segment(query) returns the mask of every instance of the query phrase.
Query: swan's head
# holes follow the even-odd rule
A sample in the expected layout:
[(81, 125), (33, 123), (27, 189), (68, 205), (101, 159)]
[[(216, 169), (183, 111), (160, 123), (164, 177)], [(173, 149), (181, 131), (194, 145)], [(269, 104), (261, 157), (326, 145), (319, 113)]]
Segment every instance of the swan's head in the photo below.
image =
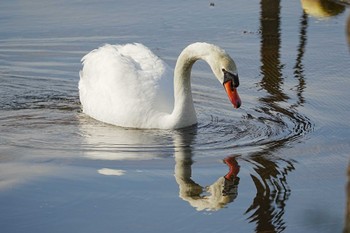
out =
[(235, 108), (239, 108), (241, 105), (241, 100), (238, 94), (237, 89), (239, 85), (239, 78), (237, 70), (235, 63), (231, 57), (225, 51), (218, 47), (213, 44), (211, 50), (212, 52), (210, 57), (209, 55), (209, 59), (206, 59), (210, 65), (214, 74), (219, 81), (224, 87), (229, 99)]
[(231, 57), (224, 50), (219, 47), (215, 45), (201, 42), (197, 42), (188, 46), (183, 50), (178, 59), (175, 70), (176, 76), (183, 77), (185, 73), (187, 77), (190, 77), (190, 72), (193, 65), (195, 61), (202, 59), (208, 63), (216, 77), (219, 81), (223, 85), (230, 100), (234, 107), (235, 108), (239, 108), (241, 105), (241, 100), (238, 94), (237, 89), (239, 85), (239, 80), (235, 63)]
[(239, 78), (237, 73), (235, 73), (225, 70), (227, 69), (222, 68), (223, 76), (223, 84), (227, 94), (230, 100), (234, 107), (235, 108), (239, 108), (241, 105), (241, 100), (238, 93), (237, 88), (239, 85)]

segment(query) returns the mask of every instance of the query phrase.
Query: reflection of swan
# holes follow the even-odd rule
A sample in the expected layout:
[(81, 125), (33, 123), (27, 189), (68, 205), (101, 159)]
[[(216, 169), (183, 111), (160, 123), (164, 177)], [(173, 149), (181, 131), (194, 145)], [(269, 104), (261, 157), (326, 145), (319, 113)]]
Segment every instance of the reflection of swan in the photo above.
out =
[[(236, 66), (234, 62), (228, 54), (217, 46), (205, 43), (194, 43), (185, 48), (180, 55), (177, 61), (174, 73), (174, 84), (170, 85), (169, 72), (168, 66), (151, 52), (148, 48), (140, 44), (114, 45), (106, 45), (87, 54), (82, 60), (83, 68), (80, 74), (79, 90), (81, 102), (85, 113), (98, 120), (108, 123), (125, 127), (140, 128), (157, 128), (170, 129), (186, 127), (197, 123), (195, 111), (191, 93), (190, 76), (191, 69), (194, 62), (200, 59), (205, 60), (210, 66), (217, 79), (223, 84), (231, 102), (237, 108), (242, 105), (236, 89), (239, 84)], [(174, 92), (174, 103), (169, 97), (171, 88)]]
[[(126, 129), (112, 126), (94, 121), (82, 115), (80, 119), (80, 133), (85, 136), (85, 148), (89, 148), (83, 153), (86, 158), (97, 160), (119, 161), (144, 160), (155, 159), (174, 155), (175, 159), (175, 177), (176, 181), (179, 186), (179, 196), (198, 210), (218, 210), (234, 200), (237, 196), (237, 190), (239, 179), (237, 175), (239, 171), (239, 167), (235, 157), (229, 157), (224, 160), (230, 169), (227, 174), (219, 178), (216, 182), (205, 189), (193, 181), (191, 177), (192, 167), (191, 169), (193, 155), (191, 146), (197, 133), (197, 127), (189, 127), (184, 129), (171, 131), (157, 130), (142, 130)], [(109, 163), (109, 168), (103, 167), (96, 170), (100, 175), (108, 175), (121, 176), (129, 173), (125, 170), (122, 170), (115, 165), (118, 163)]]
[[(191, 170), (192, 161), (191, 157), (186, 157), (189, 155), (181, 155), (177, 154), (175, 158), (176, 162), (175, 169), (175, 175), (176, 181), (179, 186), (179, 197), (188, 202), (199, 211), (206, 210), (215, 211), (220, 209), (224, 207), (231, 202), (237, 197), (238, 193), (237, 189), (238, 189), (239, 178), (237, 175), (239, 171), (239, 167), (234, 157), (229, 157), (224, 160), (230, 169), (229, 173), (222, 177), (221, 177), (211, 185), (206, 187), (205, 189), (191, 179)], [(210, 193), (205, 195), (205, 192)]]
[(345, 10), (345, 6), (343, 6), (332, 1), (326, 0), (301, 0), (301, 4), (304, 11), (308, 14), (314, 17), (319, 18), (325, 18), (335, 16), (341, 13)]
[(196, 129), (192, 128), (179, 132), (174, 138), (174, 144), (176, 145), (175, 158), (175, 179), (179, 186), (179, 197), (188, 202), (199, 211), (206, 210), (210, 210), (212, 211), (221, 209), (234, 200), (237, 196), (237, 191), (239, 180), (237, 176), (239, 170), (239, 166), (234, 156), (228, 157), (223, 161), (231, 168), (225, 176), (221, 177), (211, 185), (204, 188), (192, 180), (192, 166), (193, 162), (192, 157), (193, 156), (191, 147), (187, 146), (192, 144)]
[(81, 114), (79, 118), (80, 133), (84, 136), (84, 142), (85, 146), (84, 157), (85, 157), (95, 160), (109, 160), (113, 161), (130, 160), (147, 160), (159, 158), (169, 155), (173, 155), (174, 148), (173, 147), (173, 140), (171, 132), (162, 130), (145, 130), (127, 129), (113, 126), (95, 121)]

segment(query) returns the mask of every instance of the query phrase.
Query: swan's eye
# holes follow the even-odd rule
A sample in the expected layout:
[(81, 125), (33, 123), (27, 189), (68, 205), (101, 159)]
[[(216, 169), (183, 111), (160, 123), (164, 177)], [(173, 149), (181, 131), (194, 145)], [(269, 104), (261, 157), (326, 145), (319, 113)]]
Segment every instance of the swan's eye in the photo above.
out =
[(239, 85), (239, 79), (238, 74), (235, 74), (225, 70), (226, 69), (222, 69), (222, 70), (224, 74), (224, 84), (229, 81), (232, 81), (232, 84), (233, 88), (237, 88)]

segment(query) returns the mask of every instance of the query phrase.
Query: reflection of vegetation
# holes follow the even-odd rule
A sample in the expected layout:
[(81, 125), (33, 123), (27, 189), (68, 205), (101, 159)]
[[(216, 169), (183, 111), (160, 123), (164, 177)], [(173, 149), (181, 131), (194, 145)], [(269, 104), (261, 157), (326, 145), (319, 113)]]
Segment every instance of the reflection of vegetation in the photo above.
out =
[(319, 18), (323, 18), (335, 16), (345, 11), (345, 6), (341, 5), (329, 0), (301, 0), (301, 4), (304, 11), (308, 14), (314, 17)]
[[(258, 175), (250, 175), (257, 189), (257, 193), (251, 206), (247, 209), (246, 214), (250, 214), (248, 218), (251, 222), (256, 222), (256, 232), (279, 232), (285, 230), (285, 224), (283, 220), (285, 202), (290, 194), (286, 179), (287, 171), (294, 170), (293, 164), (288, 162), (286, 168), (282, 169), (279, 167), (277, 161), (273, 161), (272, 158), (268, 158), (264, 152), (262, 152), (251, 156), (248, 161), (255, 165), (255, 170)], [(268, 117), (273, 119), (277, 122), (283, 122), (283, 118), (279, 115), (293, 117), (293, 113), (286, 109), (280, 107), (278, 103), (285, 102), (290, 98), (283, 92), (282, 66), (280, 60), (280, 53), (279, 51), (281, 42), (280, 27), (280, 1), (270, 0), (261, 0), (260, 4), (261, 8), (261, 16), (260, 20), (261, 24), (261, 72), (262, 78), (259, 84), (267, 92), (267, 96), (258, 99), (263, 104), (257, 111), (265, 113)], [(284, 144), (288, 138), (284, 140), (276, 140), (270, 146), (269, 151), (273, 151), (273, 148), (278, 148)]]
[[(258, 120), (269, 127), (277, 125), (278, 137), (267, 133), (268, 141), (263, 141), (264, 149), (242, 159), (253, 165), (254, 172), (250, 175), (256, 187), (256, 195), (253, 201), (246, 211), (247, 219), (256, 224), (256, 232), (282, 232), (286, 227), (284, 220), (285, 207), (291, 192), (287, 180), (288, 174), (295, 169), (295, 161), (291, 159), (286, 159), (276, 156), (276, 151), (311, 131), (313, 126), (309, 119), (298, 111), (298, 107), (302, 106), (305, 102), (303, 95), (306, 88), (306, 81), (304, 75), (303, 59), (307, 40), (308, 17), (304, 12), (300, 21), (300, 35), (294, 71), (294, 75), (296, 83), (295, 94), (297, 98), (297, 102), (288, 104), (291, 99), (284, 90), (284, 81), (283, 70), (284, 66), (281, 62), (280, 54), (281, 42), (280, 17), (280, 0), (261, 0), (261, 51), (261, 64), (260, 71), (261, 79), (258, 85), (267, 93), (259, 99), (260, 104), (254, 110), (259, 113)], [(233, 188), (232, 196), (227, 197), (213, 198), (211, 202), (202, 187), (191, 179), (192, 152), (190, 146), (177, 149), (175, 155), (176, 164), (175, 169), (176, 180), (179, 185), (179, 196), (198, 210), (209, 209), (218, 209), (223, 207), (234, 200), (237, 195), (237, 189)], [(222, 176), (211, 189), (206, 189), (211, 198), (218, 194), (222, 194), (224, 190), (213, 187), (219, 183), (222, 188), (226, 183)], [(191, 145), (191, 140), (180, 141), (182, 145)], [(254, 118), (254, 114), (248, 116), (248, 119)], [(214, 200), (217, 204), (213, 206)], [(282, 136), (279, 131), (283, 131)]]
[(281, 77), (281, 73), (282, 67), (280, 63), (280, 56), (279, 52), (280, 42), (280, 18), (279, 13), (277, 14), (275, 13), (280, 11), (280, 6), (279, 1), (271, 0), (262, 0), (261, 3), (261, 47), (261, 60), (262, 64), (261, 69), (262, 79), (260, 83), (261, 87), (268, 92), (268, 96), (261, 99), (264, 102), (270, 103), (274, 102), (287, 100), (289, 98), (283, 93), (282, 88), (283, 82)]
[(303, 15), (301, 22), (300, 43), (297, 56), (294, 75), (298, 80), (296, 91), (296, 96), (299, 98), (295, 104), (286, 107), (286, 102), (291, 98), (283, 91), (283, 78), (282, 73), (284, 64), (281, 64), (280, 57), (281, 38), (280, 25), (280, 1), (272, 0), (261, 0), (261, 56), (261, 80), (259, 84), (268, 94), (258, 100), (263, 104), (255, 110), (266, 115), (267, 118), (282, 125), (286, 124), (284, 117), (287, 117), (295, 126), (291, 135), (288, 135), (286, 139), (290, 139), (302, 135), (311, 130), (312, 126), (308, 119), (297, 111), (296, 107), (303, 105), (305, 101), (303, 95), (306, 84), (303, 72), (303, 66), (302, 61), (305, 50), (306, 40), (307, 16)]
[(272, 158), (274, 157), (267, 158), (266, 155), (258, 154), (248, 160), (248, 161), (254, 164), (257, 175), (251, 175), (257, 191), (257, 193), (251, 206), (247, 209), (246, 213), (251, 213), (248, 219), (252, 222), (256, 222), (256, 232), (282, 232), (286, 227), (283, 219), (285, 204), (289, 197), (290, 191), (286, 178), (289, 172), (295, 169), (292, 161), (284, 160), (280, 158)]
[(295, 66), (294, 67), (294, 74), (297, 79), (298, 79), (299, 83), (297, 87), (297, 91), (298, 101), (296, 105), (296, 106), (301, 105), (303, 105), (305, 101), (303, 96), (302, 94), (306, 86), (306, 84), (303, 72), (304, 72), (304, 68), (302, 63), (306, 45), (307, 38), (306, 36), (308, 19), (307, 15), (303, 12), (301, 19), (300, 24), (301, 22), (300, 35), (300, 43), (298, 49), (298, 53)]
[(347, 22), (347, 30), (346, 28), (347, 34), (347, 40), (349, 48), (350, 50), (350, 14), (349, 14)]
[(308, 118), (299, 113), (297, 108), (305, 103), (303, 93), (306, 87), (306, 83), (303, 73), (303, 59), (306, 43), (307, 15), (303, 14), (301, 21), (300, 36), (300, 42), (294, 70), (294, 75), (298, 82), (296, 86), (296, 91), (297, 101), (293, 104), (287, 105), (290, 98), (284, 91), (283, 87), (284, 81), (283, 72), (284, 64), (281, 63), (280, 54), (281, 41), (280, 20), (280, 0), (261, 0), (260, 4), (261, 8), (261, 15), (260, 19), (261, 27), (261, 81), (258, 83), (267, 94), (259, 99), (261, 104), (254, 110), (265, 115), (259, 118), (266, 118), (283, 126), (286, 125), (283, 129), (290, 130), (290, 122), (294, 125), (292, 131), (288, 134), (281, 138), (277, 138), (266, 145), (266, 149), (256, 153), (245, 159), (250, 163), (254, 165), (255, 174), (250, 174), (255, 185), (257, 192), (253, 202), (246, 212), (248, 216), (249, 222), (256, 222), (256, 232), (282, 232), (286, 227), (284, 220), (285, 206), (290, 194), (290, 189), (287, 183), (287, 174), (295, 169), (294, 165), (295, 161), (277, 157), (273, 154), (275, 151), (308, 132), (313, 128)]

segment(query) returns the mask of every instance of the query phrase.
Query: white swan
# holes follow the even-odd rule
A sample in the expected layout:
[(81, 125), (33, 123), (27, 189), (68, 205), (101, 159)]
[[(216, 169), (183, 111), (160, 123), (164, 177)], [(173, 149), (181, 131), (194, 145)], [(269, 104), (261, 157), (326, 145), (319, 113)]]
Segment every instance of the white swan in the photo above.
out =
[(147, 48), (140, 44), (112, 45), (105, 45), (89, 53), (82, 58), (83, 67), (80, 72), (79, 91), (80, 99), (84, 113), (100, 121), (124, 127), (141, 128), (176, 129), (196, 124), (197, 119), (192, 98), (190, 79), (191, 68), (195, 61), (202, 59), (208, 63), (216, 77), (224, 86), (228, 96), (236, 109), (242, 104), (236, 88), (239, 84), (236, 66), (233, 60), (225, 51), (214, 45), (206, 43), (194, 43), (185, 48), (179, 56), (174, 72), (174, 82), (171, 78), (171, 69)]

